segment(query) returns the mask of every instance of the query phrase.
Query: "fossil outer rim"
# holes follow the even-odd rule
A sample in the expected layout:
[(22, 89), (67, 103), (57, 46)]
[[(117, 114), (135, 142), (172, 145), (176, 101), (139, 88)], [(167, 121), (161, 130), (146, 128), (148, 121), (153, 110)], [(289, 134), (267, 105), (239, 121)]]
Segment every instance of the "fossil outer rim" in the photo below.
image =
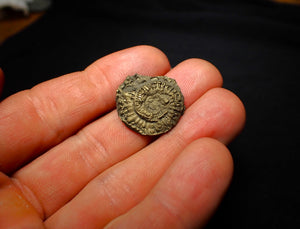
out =
[(116, 95), (116, 104), (119, 117), (129, 128), (143, 135), (157, 135), (165, 133), (174, 127), (178, 122), (185, 109), (184, 104), (184, 98), (179, 87), (174, 79), (164, 76), (160, 76), (152, 77), (135, 74), (135, 75), (127, 77), (117, 90)]

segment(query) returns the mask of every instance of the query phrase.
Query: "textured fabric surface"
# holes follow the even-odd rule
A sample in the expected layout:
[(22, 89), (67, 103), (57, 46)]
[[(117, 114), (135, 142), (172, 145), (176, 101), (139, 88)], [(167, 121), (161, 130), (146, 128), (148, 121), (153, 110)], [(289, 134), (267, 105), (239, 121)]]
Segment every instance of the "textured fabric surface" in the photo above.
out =
[(206, 59), (218, 67), (224, 78), (224, 86), (237, 94), (245, 104), (247, 115), (247, 122), (244, 130), (238, 138), (229, 145), (235, 164), (235, 171), (232, 184), (220, 207), (207, 226), (207, 228), (263, 228), (295, 228), (300, 225), (299, 218), (299, 165), (300, 161), (299, 150), (296, 145), (299, 138), (297, 127), (299, 123), (299, 115), (298, 111), (300, 74), (299, 68), (300, 52), (300, 7), (276, 4), (263, 1), (198, 1), (194, 0), (182, 1), (146, 1), (139, 3), (113, 0), (99, 1), (77, 1), (71, 6), (61, 1), (54, 1), (53, 7), (43, 18), (23, 32), (7, 41), (0, 49), (0, 65), (6, 74), (6, 83), (2, 98), (23, 89), (29, 88), (38, 83), (63, 74), (83, 69), (95, 60), (112, 52), (135, 45), (146, 44), (155, 46), (165, 52), (173, 66), (187, 58), (195, 57)]

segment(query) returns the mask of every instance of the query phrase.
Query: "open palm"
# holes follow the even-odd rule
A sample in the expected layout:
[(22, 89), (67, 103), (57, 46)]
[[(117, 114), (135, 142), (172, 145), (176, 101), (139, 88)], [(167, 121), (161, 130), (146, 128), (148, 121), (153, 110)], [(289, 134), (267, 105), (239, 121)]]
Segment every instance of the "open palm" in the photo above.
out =
[[(233, 139), (243, 127), (245, 116), (243, 105), (234, 94), (222, 88), (222, 78), (218, 70), (208, 62), (198, 59), (189, 59), (171, 69), (166, 56), (155, 48), (147, 46), (139, 46), (117, 52), (100, 59), (81, 72), (72, 73), (40, 84), (30, 90), (22, 91), (0, 102), (0, 228), (122, 228), (192, 228), (198, 225), (203, 226), (216, 208), (231, 180), (233, 168), (231, 155), (224, 145)], [(176, 79), (185, 98), (186, 111), (175, 128), (158, 138), (153, 138), (137, 134), (125, 126), (119, 118), (115, 109), (115, 92), (126, 76), (136, 73), (153, 76), (164, 75)]]

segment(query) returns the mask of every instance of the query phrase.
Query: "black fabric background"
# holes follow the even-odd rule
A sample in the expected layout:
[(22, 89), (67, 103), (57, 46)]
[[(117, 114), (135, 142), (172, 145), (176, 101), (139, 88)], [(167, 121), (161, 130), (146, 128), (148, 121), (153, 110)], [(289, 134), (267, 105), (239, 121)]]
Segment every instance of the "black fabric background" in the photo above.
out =
[(27, 89), (38, 83), (63, 74), (83, 69), (97, 59), (112, 52), (135, 45), (144, 44), (153, 45), (164, 51), (169, 58), (172, 66), (188, 58), (195, 57), (208, 60), (218, 67), (224, 78), (224, 86), (237, 94), (244, 103), (247, 111), (247, 122), (244, 130), (238, 138), (229, 145), (235, 164), (235, 171), (232, 184), (220, 207), (207, 226), (207, 228), (299, 228), (299, 198), (300, 191), (299, 178), (299, 151), (296, 147), (299, 139), (299, 100), (300, 22), (300, 7), (276, 4), (263, 1), (199, 1), (195, 0), (181, 1), (154, 0), (135, 3), (128, 1), (108, 0), (104, 1), (88, 0), (76, 0), (71, 7), (67, 2), (55, 1), (51, 10), (39, 21), (18, 35), (10, 39), (0, 47), (0, 64), (6, 75), (5, 87), (2, 99), (20, 90)]

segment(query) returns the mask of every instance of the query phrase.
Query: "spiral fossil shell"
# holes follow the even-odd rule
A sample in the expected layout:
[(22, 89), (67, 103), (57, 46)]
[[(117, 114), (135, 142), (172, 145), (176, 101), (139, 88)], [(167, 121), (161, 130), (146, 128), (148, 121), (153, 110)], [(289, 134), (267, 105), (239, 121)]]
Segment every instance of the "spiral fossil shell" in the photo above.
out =
[(131, 129), (143, 135), (158, 135), (168, 131), (176, 125), (185, 109), (184, 104), (184, 98), (179, 87), (174, 79), (163, 76), (152, 77), (135, 74), (135, 75), (127, 77), (117, 90), (116, 95), (116, 103), (118, 114), (122, 121)]

